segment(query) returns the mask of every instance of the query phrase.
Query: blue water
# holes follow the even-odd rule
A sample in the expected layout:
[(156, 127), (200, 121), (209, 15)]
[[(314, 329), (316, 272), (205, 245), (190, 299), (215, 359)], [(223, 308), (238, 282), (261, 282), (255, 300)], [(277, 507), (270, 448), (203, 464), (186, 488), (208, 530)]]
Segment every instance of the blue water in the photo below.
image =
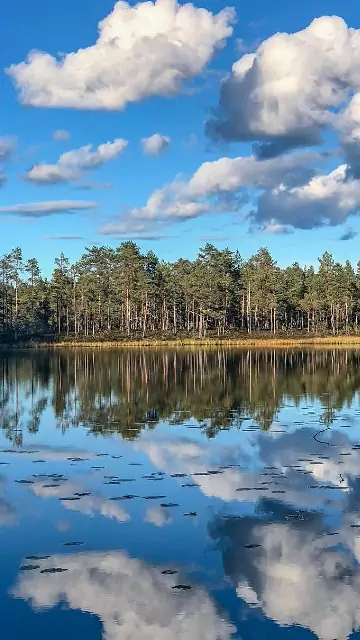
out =
[[(216, 361), (210, 358), (202, 374), (208, 377), (209, 387), (199, 384), (199, 370), (188, 372), (193, 384), (190, 403), (185, 377), (167, 377), (167, 388), (153, 393), (142, 371), (131, 370), (130, 384), (118, 366), (119, 354), (95, 355), (94, 373), (90, 376), (80, 355), (74, 380), (72, 361), (61, 368), (61, 388), (59, 392), (58, 355), (35, 356), (30, 353), (5, 358), (0, 386), (0, 526), (1, 564), (0, 580), (1, 640), (85, 638), (92, 640), (214, 640), (282, 638), (336, 640), (360, 637), (360, 447), (360, 412), (357, 384), (357, 360), (345, 372), (341, 355), (324, 355), (325, 362), (309, 372), (308, 385), (295, 392), (283, 387), (281, 354), (275, 364), (280, 377), (270, 378), (265, 364), (258, 374), (265, 391), (250, 411), (249, 401), (239, 403), (237, 388), (247, 371), (234, 371), (234, 359), (243, 364), (241, 354), (235, 354), (219, 379)], [(162, 357), (148, 353), (146, 365), (149, 377), (156, 380)], [(254, 418), (275, 400), (275, 405), (268, 430)], [(303, 364), (297, 359), (292, 367), (293, 385), (303, 377)], [(100, 405), (103, 424), (95, 423), (93, 410)], [(209, 434), (209, 424), (218, 416), (218, 430)], [(176, 366), (183, 372), (182, 356), (177, 355)], [(43, 379), (41, 372), (47, 368), (54, 372)], [(350, 376), (353, 383), (351, 395), (346, 391)], [(108, 364), (109, 358), (118, 362), (113, 370)], [(232, 407), (224, 419), (224, 404)], [(126, 434), (117, 425), (126, 422)], [(331, 374), (326, 380), (323, 366)], [(173, 404), (164, 411), (171, 396)]]

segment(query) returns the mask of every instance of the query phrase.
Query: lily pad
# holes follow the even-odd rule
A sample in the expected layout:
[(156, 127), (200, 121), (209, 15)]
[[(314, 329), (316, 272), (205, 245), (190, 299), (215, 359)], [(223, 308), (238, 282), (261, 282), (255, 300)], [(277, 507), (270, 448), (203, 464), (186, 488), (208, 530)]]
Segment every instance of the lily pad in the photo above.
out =
[(160, 572), (162, 573), (160, 574), (165, 575), (173, 575), (179, 572), (176, 570), (171, 569), (167, 569)]
[(192, 587), (190, 585), (186, 584), (178, 584), (173, 586), (172, 589), (177, 590), (183, 590), (181, 591), (190, 590)]
[(40, 573), (48, 573), (50, 574), (61, 573), (69, 570), (67, 568), (53, 567), (51, 568), (49, 568), (41, 570)]
[(165, 508), (177, 507), (180, 506), (178, 503), (162, 503), (161, 502), (160, 507)]

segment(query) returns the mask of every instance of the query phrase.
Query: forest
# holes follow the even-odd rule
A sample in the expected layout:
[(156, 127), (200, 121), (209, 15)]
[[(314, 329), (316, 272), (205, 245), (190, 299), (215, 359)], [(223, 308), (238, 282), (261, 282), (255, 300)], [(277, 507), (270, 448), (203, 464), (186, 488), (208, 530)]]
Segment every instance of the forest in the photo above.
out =
[(0, 258), (0, 339), (3, 344), (27, 338), (50, 341), (62, 338), (111, 340), (130, 338), (191, 336), (201, 338), (216, 336), (293, 334), (297, 332), (337, 335), (357, 332), (360, 319), (360, 260), (355, 269), (350, 262), (338, 263), (328, 251), (319, 258), (317, 267), (302, 267), (296, 262), (284, 268), (279, 267), (266, 248), (260, 248), (255, 255), (245, 261), (238, 251), (220, 250), (210, 243), (200, 249), (195, 260), (180, 259), (172, 263), (160, 260), (152, 250), (144, 254), (133, 241), (125, 241), (115, 248), (95, 245), (86, 249), (80, 259), (73, 265), (62, 252), (55, 260), (51, 278), (46, 278), (41, 272), (37, 258), (24, 260), (19, 246)]

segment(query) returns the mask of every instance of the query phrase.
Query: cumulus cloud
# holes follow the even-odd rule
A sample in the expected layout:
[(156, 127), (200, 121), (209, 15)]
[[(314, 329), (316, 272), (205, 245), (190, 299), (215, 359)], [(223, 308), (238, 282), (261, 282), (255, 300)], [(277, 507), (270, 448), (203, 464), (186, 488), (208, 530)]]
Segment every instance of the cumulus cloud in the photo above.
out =
[(165, 151), (170, 144), (170, 137), (162, 135), (158, 133), (156, 133), (151, 136), (147, 138), (143, 138), (141, 141), (143, 146), (143, 150), (145, 154), (150, 155), (159, 155)]
[(19, 204), (6, 207), (0, 207), (0, 214), (6, 214), (30, 218), (39, 218), (64, 213), (74, 213), (80, 211), (85, 211), (96, 208), (97, 204), (96, 202), (87, 201), (65, 200), (60, 200), (58, 201), (46, 201), (34, 203)]
[(279, 32), (263, 42), (254, 53), (245, 54), (233, 65), (231, 73), (222, 84), (219, 107), (207, 124), (206, 132), (214, 139), (255, 141), (258, 157), (263, 158), (274, 156), (294, 147), (320, 144), (323, 130), (336, 122), (336, 112), (360, 87), (360, 74), (357, 62), (360, 52), (360, 30), (349, 28), (342, 18), (324, 16), (316, 19), (304, 30), (291, 34)]
[[(98, 495), (87, 495), (76, 501), (61, 501), (64, 508), (91, 517), (97, 513), (106, 518), (115, 519), (119, 522), (126, 522), (130, 520), (130, 516), (123, 507), (114, 501), (110, 501), (105, 497)], [(29, 486), (31, 492), (38, 497), (45, 499), (52, 498), (60, 498), (73, 495), (76, 492), (86, 491), (86, 487), (79, 476), (76, 480), (67, 480), (60, 483), (59, 486), (44, 486), (42, 482), (36, 482)]]
[[(327, 459), (318, 460), (313, 456), (315, 447), (313, 438), (317, 430), (309, 426), (291, 433), (270, 435), (258, 432), (252, 436), (252, 457), (258, 461), (256, 465), (249, 465), (249, 456), (246, 443), (235, 448), (223, 445), (217, 441), (205, 442), (183, 437), (161, 440), (154, 435), (142, 435), (133, 447), (146, 453), (154, 467), (168, 473), (187, 473), (197, 483), (201, 492), (209, 498), (217, 498), (225, 502), (247, 502), (254, 503), (259, 499), (272, 498), (271, 491), (278, 489), (285, 492), (283, 498), (288, 503), (303, 507), (324, 508), (324, 493), (309, 490), (309, 485), (319, 486), (324, 484), (333, 486), (332, 497), (340, 504), (351, 495), (352, 487), (357, 476), (360, 463), (360, 450), (352, 451), (352, 442), (343, 431), (333, 431), (329, 440), (330, 445)], [(208, 474), (207, 470), (223, 467), (219, 474)], [(352, 454), (344, 457), (340, 454), (346, 450)], [(272, 467), (272, 472), (266, 472), (265, 467)], [(319, 456), (324, 446), (319, 445)], [(193, 475), (200, 472), (206, 475)], [(341, 463), (341, 481), (339, 473)]]
[[(238, 597), (253, 607), (260, 608), (265, 616), (281, 626), (296, 626), (311, 630), (319, 640), (347, 640), (360, 625), (360, 615), (358, 605), (360, 593), (360, 575), (356, 551), (356, 533), (350, 534), (348, 525), (335, 537), (338, 547), (334, 549), (334, 537), (324, 535), (326, 529), (319, 513), (303, 512), (304, 521), (286, 522), (286, 517), (291, 518), (294, 510), (284, 505), (277, 510), (269, 504), (262, 503), (262, 513), (268, 517), (262, 522), (254, 518), (246, 518), (236, 521), (217, 521), (212, 528), (212, 534), (222, 548), (224, 567), (236, 588)], [(250, 556), (245, 557), (243, 546), (245, 544), (258, 544), (259, 548), (253, 549)]]
[(41, 163), (32, 167), (24, 176), (27, 181), (38, 184), (52, 184), (71, 181), (79, 178), (81, 174), (77, 171), (60, 164), (49, 164)]
[[(133, 209), (126, 215), (114, 222), (106, 224), (100, 229), (100, 233), (133, 232), (138, 231), (145, 232), (154, 226), (189, 220), (208, 213), (238, 212), (250, 209), (249, 202), (256, 200), (264, 193), (270, 192), (281, 184), (289, 189), (305, 185), (317, 174), (319, 165), (328, 158), (325, 154), (305, 150), (259, 162), (254, 155), (234, 158), (224, 157), (214, 161), (204, 162), (188, 181), (177, 179), (152, 193), (143, 207)], [(267, 222), (274, 224), (292, 224), (291, 220), (285, 223), (277, 219), (276, 213), (270, 210)]]
[(360, 93), (356, 93), (353, 97), (349, 104), (340, 115), (337, 122), (337, 128), (340, 134), (340, 139), (343, 152), (348, 166), (347, 170), (350, 177), (358, 179), (360, 178)]
[(66, 141), (70, 139), (70, 135), (68, 131), (64, 130), (55, 130), (52, 135), (52, 138), (56, 141)]
[(101, 144), (93, 151), (91, 144), (85, 145), (79, 148), (62, 154), (56, 164), (47, 164), (43, 163), (33, 166), (25, 175), (25, 180), (38, 184), (51, 184), (70, 181), (79, 179), (84, 171), (88, 171), (96, 168), (117, 157), (124, 151), (129, 142), (121, 138), (114, 141)]
[(109, 223), (100, 229), (100, 233), (130, 232), (151, 230), (154, 224), (160, 227), (176, 222), (186, 221), (206, 214), (239, 213), (248, 220), (251, 230), (259, 229), (268, 233), (289, 233), (293, 228), (304, 229), (340, 225), (359, 212), (360, 202), (360, 181), (350, 175), (348, 165), (343, 163), (328, 173), (320, 172), (321, 165), (328, 160), (328, 154), (304, 150), (260, 161), (254, 156), (229, 158), (224, 157), (217, 160), (203, 163), (187, 182), (179, 179), (156, 190), (152, 193), (143, 207), (135, 208), (113, 223)]
[(79, 149), (66, 152), (59, 157), (59, 164), (77, 169), (86, 170), (92, 169), (98, 167), (111, 160), (117, 157), (124, 151), (129, 142), (121, 138), (113, 141), (101, 144), (92, 152), (92, 145), (90, 144), (80, 147)]
[(172, 577), (161, 574), (161, 567), (151, 567), (138, 559), (130, 559), (124, 552), (109, 552), (107, 553), (87, 553), (53, 556), (42, 563), (42, 568), (58, 566), (68, 570), (66, 572), (45, 576), (34, 572), (30, 575), (20, 574), (17, 585), (13, 588), (12, 595), (27, 601), (35, 608), (48, 609), (65, 600), (69, 607), (98, 616), (102, 623), (104, 640), (139, 640), (151, 640), (155, 638), (159, 640), (230, 640), (235, 630), (233, 626), (220, 617), (213, 602), (205, 590), (198, 588), (182, 594), (174, 594), (171, 588), (173, 582)]
[(226, 40), (232, 33), (231, 25), (235, 17), (235, 11), (227, 8), (214, 16), (209, 10), (197, 8), (190, 3), (181, 6), (174, 0), (157, 0), (153, 2), (144, 2), (131, 6), (126, 2), (117, 2), (112, 12), (98, 24), (99, 35), (95, 44), (57, 58), (40, 51), (31, 51), (24, 62), (11, 65), (7, 70), (19, 92), (21, 102), (32, 106), (63, 107), (112, 110), (123, 109), (127, 104), (155, 95), (170, 96), (178, 92), (184, 82), (200, 73), (209, 62), (217, 49), (223, 46)]
[(252, 219), (256, 222), (261, 224), (273, 218), (278, 223), (304, 229), (309, 229), (326, 225), (338, 225), (344, 223), (352, 215), (358, 213), (360, 205), (360, 181), (347, 178), (347, 165), (340, 165), (328, 174), (314, 176), (305, 184), (291, 188), (282, 183), (278, 187), (263, 193), (258, 200), (257, 204), (251, 214)]

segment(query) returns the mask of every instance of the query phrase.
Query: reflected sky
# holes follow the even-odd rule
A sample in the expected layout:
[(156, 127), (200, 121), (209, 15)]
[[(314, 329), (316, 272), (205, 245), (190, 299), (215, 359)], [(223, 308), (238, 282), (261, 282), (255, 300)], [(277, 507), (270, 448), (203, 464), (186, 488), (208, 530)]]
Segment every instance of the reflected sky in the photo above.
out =
[(360, 433), (358, 352), (333, 351), (293, 352), (139, 352), (103, 352), (6, 355), (0, 363), (1, 377), (0, 486), (0, 533), (2, 553), (0, 596), (2, 615), (1, 639), (50, 637), (55, 640), (84, 633), (89, 640), (148, 639), (219, 640), (293, 637), (297, 639), (341, 640), (360, 638)]

